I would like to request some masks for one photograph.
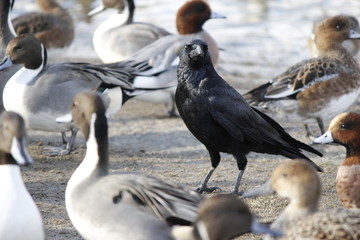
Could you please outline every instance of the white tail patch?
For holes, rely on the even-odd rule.
[[[107,115],[111,115],[116,113],[121,109],[123,102],[123,93],[121,88],[120,87],[116,87],[116,88],[107,89],[104,91],[102,96],[103,98],[104,103],[107,108]]]

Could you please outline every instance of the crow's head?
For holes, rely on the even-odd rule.
[[[182,64],[186,64],[191,67],[201,67],[207,64],[212,64],[210,55],[208,51],[208,44],[201,40],[195,39],[190,43],[185,45],[181,51],[180,56],[180,60]]]

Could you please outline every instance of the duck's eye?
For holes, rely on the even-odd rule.
[[[17,45],[16,47],[15,45],[15,50],[19,50],[23,49],[23,46],[21,45]]]
[[[287,178],[288,174],[287,173],[283,173],[282,176],[286,178]]]
[[[341,24],[337,24],[339,25],[336,25],[336,30],[340,30],[339,31],[343,29],[344,27],[345,26]]]
[[[354,124],[351,122],[345,122],[347,123],[342,123],[340,126],[341,130],[342,129],[348,130],[352,128]]]
[[[239,215],[243,215],[247,213],[246,212],[244,209],[237,209],[237,211],[236,211]]]

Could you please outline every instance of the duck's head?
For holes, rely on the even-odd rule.
[[[89,138],[90,131],[90,127],[95,115],[96,119],[102,118],[106,118],[105,113],[106,109],[103,102],[101,98],[97,93],[93,92],[86,92],[88,91],[79,93],[74,97],[71,111],[72,115],[72,119],[76,125],[84,135],[85,139]],[[107,125],[104,127],[102,132],[107,132]],[[101,124],[107,124],[107,121],[101,121]]]
[[[315,169],[310,165],[304,161],[298,160],[300,161],[292,161],[279,165],[273,172],[271,176],[271,180],[273,190],[280,196],[291,199],[289,201],[304,201],[307,205],[308,201],[313,202],[317,202],[320,196],[321,189],[321,185],[320,180],[317,174]]]
[[[14,64],[23,64],[25,68],[30,69],[37,69],[41,66],[46,64],[46,50],[42,43],[31,34],[24,34],[16,37],[11,40],[8,44],[6,50],[5,56],[3,60],[0,64],[0,70],[8,67]]]
[[[181,35],[197,33],[202,31],[202,27],[204,23],[208,20],[212,18],[226,18],[221,15],[211,11],[209,4],[205,1],[201,0],[192,0],[187,2],[177,11],[176,20],[176,26],[178,31]]]
[[[252,215],[247,205],[239,198],[231,194],[220,194],[206,199],[199,207],[198,217],[193,231],[195,236],[200,237],[199,239],[210,239],[214,240],[223,239],[233,239],[233,238],[250,232],[254,233],[265,234],[265,233],[277,236],[282,235],[279,233],[271,230],[256,221]]]
[[[33,161],[27,151],[27,139],[25,125],[23,118],[17,113],[4,111],[0,115],[0,152],[5,153],[9,157],[3,158],[5,157],[0,158],[0,164],[10,164],[27,165],[32,163]]]
[[[360,115],[356,113],[352,112],[345,112],[347,113],[342,113],[333,118],[331,122],[327,131],[321,136],[315,139],[314,139],[313,143],[336,143],[345,146],[348,152],[348,155],[360,148]]]
[[[252,190],[245,191],[243,195],[245,197],[252,197],[276,193],[280,196],[287,198],[293,203],[298,206],[312,209],[317,207],[321,191],[321,183],[315,168],[303,160],[293,160],[280,165],[273,171],[269,180],[262,186]]]
[[[320,52],[324,52],[333,50],[339,48],[343,48],[342,45],[343,42],[349,39],[360,39],[360,32],[359,23],[354,17],[345,15],[338,15],[336,16],[327,18],[320,23],[315,30],[315,42],[317,47]]]

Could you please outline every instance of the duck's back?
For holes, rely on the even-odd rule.
[[[74,226],[85,239],[108,239],[151,240],[155,239],[164,240],[170,240],[170,229],[166,222],[155,216],[147,206],[141,204],[141,200],[134,197],[131,192],[123,191],[122,187],[126,188],[126,181],[135,177],[142,178],[139,175],[116,174],[106,176],[94,181],[84,182],[72,189],[70,188],[66,190],[66,207],[71,220]],[[125,180],[125,186],[121,183]],[[134,185],[134,191],[137,193]]]
[[[356,240],[360,239],[360,210],[356,209],[351,210],[337,209],[333,209],[324,212],[320,212],[303,219],[299,221],[291,227],[286,230],[284,239],[291,240],[316,240],[325,239],[348,240]]]
[[[109,28],[106,26],[103,27],[101,26],[95,31],[93,40],[95,49],[100,58],[104,63],[108,63],[117,62],[127,59],[135,53],[141,49],[161,38],[170,34],[165,29],[161,28],[149,23],[144,23],[136,22],[134,23],[126,24],[119,26]],[[106,22],[103,24],[106,25]]]

